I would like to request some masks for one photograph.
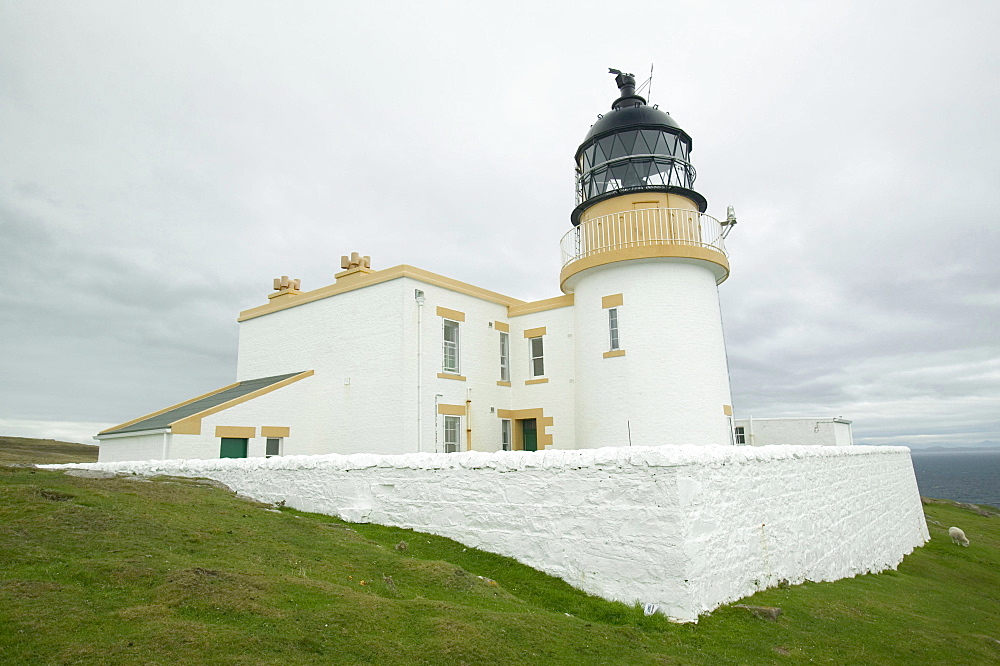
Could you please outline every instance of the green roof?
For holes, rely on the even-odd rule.
[[[130,424],[99,433],[99,436],[153,430],[158,430],[168,428],[170,424],[187,417],[236,399],[251,393],[300,374],[300,371],[286,374],[243,381],[235,385],[208,396],[185,403],[161,413],[153,415]]]

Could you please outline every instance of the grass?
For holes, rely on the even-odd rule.
[[[5,436],[0,436],[0,464],[21,464],[25,463],[52,464],[80,462],[96,462],[98,457],[98,447],[47,439],[35,439]]]
[[[926,504],[932,541],[906,558],[897,572],[763,591],[742,602],[783,608],[777,621],[762,620],[739,608],[722,607],[695,625],[675,625],[658,616],[645,617],[640,609],[591,597],[556,579],[505,558],[469,548],[446,539],[383,526],[349,524],[330,517],[248,502],[210,484],[185,479],[87,478],[23,467],[0,468],[0,664],[86,664],[739,664],[802,663],[869,664],[1000,663],[1000,519],[946,501]],[[963,526],[972,543],[968,549],[952,545],[946,534],[949,525]],[[18,463],[35,456],[28,450]]]

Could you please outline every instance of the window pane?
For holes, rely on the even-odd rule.
[[[443,320],[442,363],[442,372],[459,373],[459,327],[458,323],[450,320]]]
[[[610,346],[610,350],[615,350],[619,349],[619,336],[617,308],[612,308],[608,310],[609,318]]]
[[[269,457],[270,456],[275,456],[280,455],[280,438],[267,438],[266,442],[266,446],[265,455]]]
[[[534,377],[539,377],[544,375],[543,351],[543,337],[537,337],[529,339],[529,348],[531,359],[531,375]]]
[[[444,416],[444,452],[451,453],[459,451],[460,435],[460,417],[456,416]]]
[[[620,137],[617,135],[613,135],[614,140],[609,157],[612,159],[622,157],[628,154],[624,147]]]
[[[622,144],[625,154],[632,154],[637,132],[634,130],[632,131],[618,133],[618,137]],[[644,150],[640,152],[646,152]]]
[[[612,146],[614,142],[614,135],[605,137],[600,140],[597,145],[597,150],[595,153],[595,163],[599,163],[606,160],[611,159]],[[604,158],[602,159],[598,159],[598,155]]]
[[[509,334],[502,332],[500,334],[500,371],[501,381],[510,381],[509,376]]]
[[[641,137],[645,142],[643,152],[650,153],[656,153],[656,145],[658,137],[660,133],[656,130],[643,129],[645,130],[641,130]],[[636,153],[640,152],[637,145]]]

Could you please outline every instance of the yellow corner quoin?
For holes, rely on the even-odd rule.
[[[314,375],[314,370],[307,371],[226,402],[204,410],[169,424],[171,434],[182,434],[201,435],[201,422],[204,417],[220,412],[237,405]],[[211,395],[219,391],[215,391],[206,395]]]
[[[724,415],[729,416],[733,416],[733,409],[731,405],[727,404],[723,405],[723,411]]]
[[[492,302],[509,307],[513,306],[524,305],[524,301],[408,265],[400,265],[359,276],[346,283],[342,280],[337,283],[295,295],[294,299],[278,299],[278,303],[272,302],[246,310],[241,312],[237,320],[241,322],[282,310],[331,297],[343,293],[401,278],[411,278],[427,284]]]
[[[560,296],[513,306],[508,306],[508,316],[513,317],[518,316],[565,307],[569,307],[574,305],[574,294],[565,294]]]
[[[438,404],[438,414],[443,415],[462,416],[466,415],[466,405],[442,404]]]
[[[495,385],[507,387],[511,387],[511,382],[507,381],[497,381]]]
[[[728,278],[730,271],[729,262],[725,255],[717,250],[700,246],[676,244],[661,244],[656,245],[625,247],[597,252],[566,264],[560,272],[560,285],[564,290],[568,278],[590,268],[622,261],[651,258],[684,258],[705,261],[717,266],[715,271],[717,284],[720,284]]]
[[[494,321],[494,328],[499,331],[504,332],[509,332],[509,325],[510,324],[498,321]]]
[[[625,356],[626,354],[625,350],[621,349],[617,350],[609,351],[603,353],[603,358],[609,358]]]
[[[256,437],[256,427],[225,426],[216,426],[215,433],[215,437],[222,438],[244,438],[251,439]]]
[[[437,373],[438,378],[454,380],[461,381],[466,381],[466,377],[461,375],[445,373]]]
[[[290,437],[290,427],[261,426],[261,437],[278,438]]]
[[[602,297],[602,308],[606,309],[610,308],[619,307],[623,305],[623,293],[606,296]]]
[[[543,336],[546,334],[546,327],[538,327],[536,328],[528,329],[523,332],[524,338],[528,339]]]
[[[549,382],[549,378],[538,378],[540,379],[525,380],[525,385],[543,384]]]
[[[456,321],[464,322],[466,315],[462,312],[438,306],[436,309],[437,316]]]

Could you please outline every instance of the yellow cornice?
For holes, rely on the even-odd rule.
[[[201,434],[201,420],[205,417],[214,414],[296,382],[300,380],[314,375],[314,370],[309,370],[233,399],[206,409],[169,424],[171,434]]]
[[[406,277],[418,280],[422,282],[510,307],[524,305],[524,301],[408,265],[401,265],[367,274],[353,276],[349,283],[340,282],[282,299],[277,303],[273,302],[242,311],[238,318],[240,322],[289,308],[320,300],[350,291],[392,280]]]
[[[99,435],[127,427],[136,423],[156,416],[221,392],[238,386],[239,382],[234,383],[181,402],[160,410],[156,411],[104,430],[99,433]]]
[[[564,295],[508,307],[508,316],[512,317],[525,315],[548,310],[572,306],[574,305],[574,294],[564,294]]]
[[[677,244],[660,244],[619,248],[598,252],[572,262],[564,266],[560,274],[560,286],[564,291],[567,279],[589,268],[628,260],[652,258],[684,258],[704,261],[716,265],[716,280],[719,284],[729,277],[730,268],[728,260],[722,252],[701,246]]]

